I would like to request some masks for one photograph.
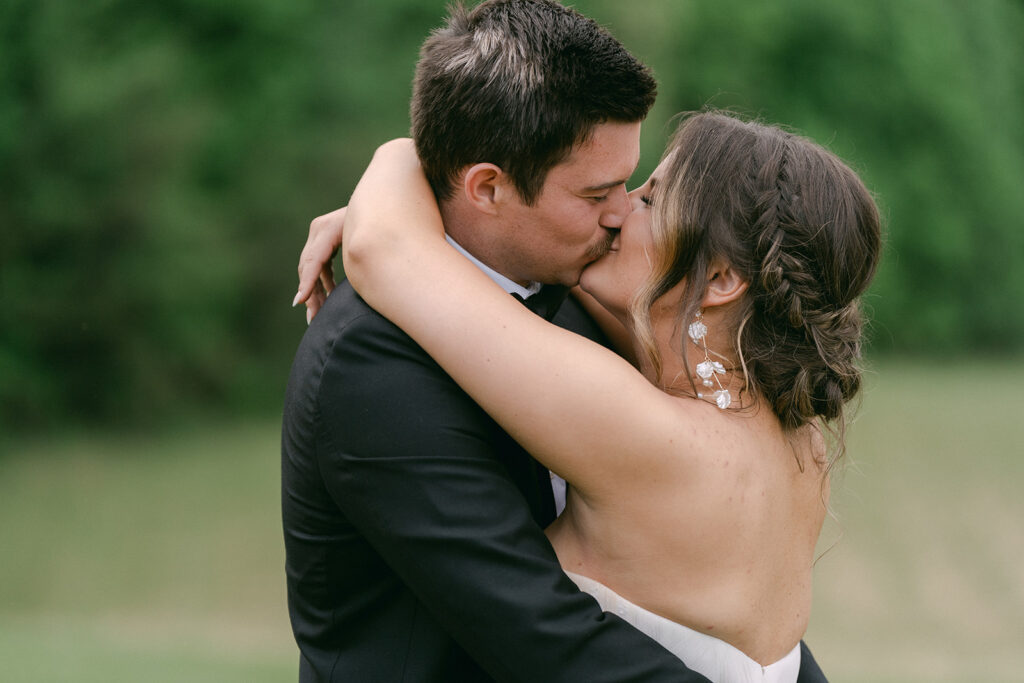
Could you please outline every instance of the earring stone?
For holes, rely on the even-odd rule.
[[[708,331],[707,325],[703,322],[702,312],[698,310],[695,315],[695,321],[689,324],[687,331],[690,337],[696,345],[700,346],[704,353],[704,360],[697,365],[695,369],[696,374],[704,387],[711,388],[717,384],[718,388],[712,396],[716,405],[723,410],[727,409],[732,403],[732,398],[730,392],[722,386],[719,375],[726,375],[726,370],[721,362],[711,360],[706,342],[706,338]],[[704,399],[704,393],[698,393],[697,398]]]
[[[701,341],[706,335],[708,330],[706,325],[700,320],[700,312],[697,313],[698,318],[695,322],[691,323],[688,328],[688,334],[695,343],[701,343]]]

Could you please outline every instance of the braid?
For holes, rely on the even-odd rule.
[[[753,213],[756,218],[750,227],[754,245],[753,261],[758,265],[754,282],[753,325],[748,326],[740,347],[749,357],[752,380],[785,425],[794,429],[819,416],[831,421],[841,417],[843,405],[859,390],[860,382],[856,362],[860,357],[861,316],[855,302],[839,307],[827,299],[828,286],[820,280],[821,269],[815,267],[811,245],[817,228],[802,206],[799,184],[791,177],[789,165],[799,139],[782,132],[772,142],[769,157],[773,162],[759,167]]]
[[[757,239],[756,253],[759,253],[761,287],[764,293],[768,313],[785,319],[794,329],[804,328],[804,297],[815,297],[815,278],[806,271],[804,261],[790,249],[787,228],[799,225],[794,216],[794,204],[799,201],[799,196],[789,179],[787,165],[789,155],[787,139],[781,142],[776,168],[763,168],[765,175],[771,174],[769,178],[761,178],[765,188],[758,200],[758,206],[764,207],[754,228]]]

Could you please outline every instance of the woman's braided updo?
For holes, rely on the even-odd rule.
[[[834,155],[813,142],[771,126],[741,120],[721,112],[707,112],[691,116],[682,123],[666,153],[667,169],[655,189],[653,230],[657,257],[651,278],[631,306],[636,334],[652,368],[661,369],[651,333],[650,312],[654,302],[686,278],[678,322],[692,320],[702,301],[712,259],[722,259],[731,265],[749,285],[735,320],[736,353],[750,388],[767,402],[787,429],[794,429],[819,418],[842,426],[843,405],[859,391],[862,318],[858,301],[875,272],[881,248],[879,214],[871,196],[858,177]]]

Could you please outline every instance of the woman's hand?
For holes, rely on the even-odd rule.
[[[307,324],[311,321],[335,286],[335,280],[332,262],[342,243],[347,206],[316,218],[311,222],[307,241],[302,250],[298,266],[299,287],[292,306],[305,302],[307,313]]]

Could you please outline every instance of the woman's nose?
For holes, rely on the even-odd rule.
[[[644,195],[644,188],[641,187],[629,192],[628,195],[631,207],[631,212],[644,207],[645,203],[642,198]]]

